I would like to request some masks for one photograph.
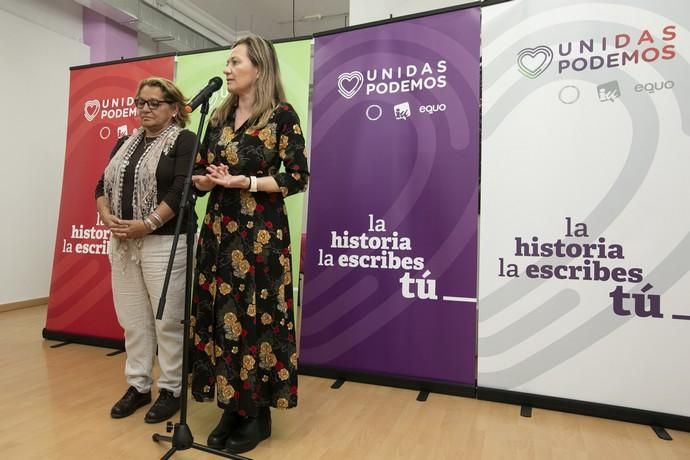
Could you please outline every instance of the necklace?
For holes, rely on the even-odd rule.
[[[144,149],[146,149],[157,140],[160,135],[163,134],[169,130],[172,125],[172,123],[170,123],[164,128],[158,131],[156,135],[152,137],[147,135],[145,132],[143,138]]]
[[[144,149],[146,149],[153,143],[154,143],[158,136],[151,138],[144,136],[143,141],[144,145]]]

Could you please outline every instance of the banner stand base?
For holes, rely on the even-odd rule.
[[[666,441],[670,441],[673,439],[672,438],[664,428],[659,426],[652,426],[652,428],[656,435],[661,439]]]
[[[439,381],[389,375],[375,374],[321,366],[300,364],[298,368],[299,374],[303,375],[362,383],[393,387],[406,389],[473,398],[477,397],[476,396],[474,385],[468,385]]]
[[[124,350],[124,339],[120,340],[68,333],[57,331],[52,331],[45,328],[42,331],[42,337],[47,340],[52,340],[67,343],[73,343],[108,348],[119,350]]]
[[[687,417],[671,414],[637,409],[591,402],[518,392],[482,387],[477,387],[477,399],[539,408],[621,421],[690,432],[690,417]]]

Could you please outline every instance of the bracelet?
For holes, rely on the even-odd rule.
[[[155,211],[153,211],[150,215],[149,217],[156,220],[158,225],[157,224],[157,228],[158,228],[164,225],[164,223],[160,215]]]
[[[253,183],[252,176],[248,176],[249,182],[249,184],[245,190],[250,191],[251,191],[252,185]]]
[[[143,219],[144,223],[152,232],[159,228],[161,226],[159,225],[155,225],[157,224],[153,222],[153,220],[148,216]]]
[[[145,217],[143,220],[144,225],[152,232],[156,230],[157,227],[155,225],[149,217]]]
[[[250,176],[250,187],[249,191],[252,192],[257,192],[258,190],[258,180],[256,176]]]

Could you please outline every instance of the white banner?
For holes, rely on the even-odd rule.
[[[483,129],[480,233],[478,386],[496,388],[690,416],[690,359],[690,273],[690,8],[686,0],[649,1],[517,0],[482,9]]]

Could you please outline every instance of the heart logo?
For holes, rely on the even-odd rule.
[[[84,109],[84,116],[87,121],[91,122],[97,115],[100,108],[100,102],[97,100],[90,100],[85,102]]]
[[[351,72],[343,73],[339,75],[338,80],[338,90],[341,95],[347,99],[350,99],[355,96],[362,86],[364,78],[361,72],[357,71],[353,71]]]
[[[517,63],[520,71],[526,77],[533,79],[541,75],[550,65],[553,59],[553,52],[548,46],[538,46],[534,48],[525,48],[518,53]]]

